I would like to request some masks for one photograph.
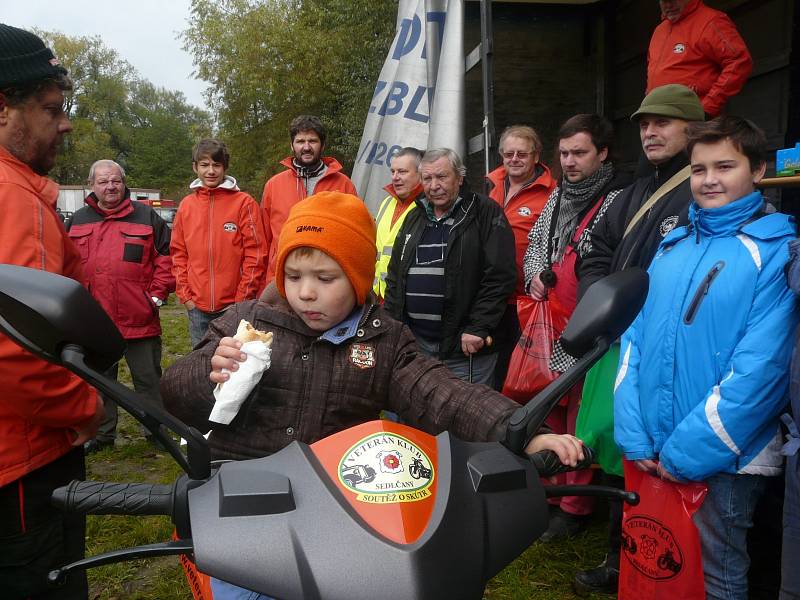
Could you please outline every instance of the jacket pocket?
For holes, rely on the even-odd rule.
[[[81,227],[72,227],[68,233],[70,239],[79,252],[82,264],[86,264],[89,258],[90,249],[89,244],[92,231]]]
[[[153,232],[149,226],[127,223],[123,223],[118,227],[121,256],[119,254],[120,266],[120,275],[125,278],[145,282],[149,281],[153,266],[151,261],[153,244]]]
[[[688,325],[692,324],[701,304],[707,295],[712,284],[725,265],[725,261],[718,261],[712,267],[704,278],[697,289],[687,310],[684,317],[684,323]]]

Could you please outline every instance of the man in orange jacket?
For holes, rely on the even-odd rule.
[[[659,0],[663,20],[655,29],[649,44],[646,94],[663,85],[676,83],[685,85],[694,91],[700,99],[706,114],[711,117],[716,117],[721,113],[728,99],[740,92],[752,70],[752,59],[745,43],[730,18],[723,12],[709,8],[700,0]]]
[[[280,162],[288,169],[268,179],[263,190],[261,205],[269,250],[269,258],[266,283],[271,282],[275,275],[275,260],[280,232],[292,206],[301,200],[317,192],[328,191],[337,191],[357,195],[356,188],[350,179],[341,171],[342,166],[335,158],[322,156],[326,141],[326,128],[318,117],[309,115],[300,115],[290,123],[290,136],[292,155]]]
[[[509,298],[505,313],[497,328],[496,343],[498,355],[494,384],[496,389],[502,389],[511,355],[520,334],[520,325],[517,315],[517,298],[525,296],[523,262],[528,245],[528,235],[533,227],[556,184],[547,166],[540,162],[543,146],[538,134],[531,126],[515,125],[506,128],[501,135],[499,142],[499,151],[503,164],[486,176],[492,187],[489,197],[502,207],[514,234],[516,253],[517,283],[514,294]]]
[[[83,443],[92,438],[105,412],[95,390],[67,370],[45,363],[0,333],[0,545],[0,594],[5,598],[45,598],[86,599],[88,591],[84,573],[75,573],[63,588],[48,591],[46,575],[52,569],[84,557],[85,518],[80,515],[66,515],[49,506],[52,489],[85,477]],[[64,92],[73,87],[64,69],[37,35],[0,23],[0,262],[30,267],[57,273],[80,281],[82,277],[80,256],[67,237],[55,209],[59,186],[44,175],[54,166],[58,146],[72,127],[64,111]]]

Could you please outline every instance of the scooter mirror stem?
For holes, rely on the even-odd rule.
[[[565,394],[583,377],[590,367],[602,357],[610,346],[610,341],[600,337],[589,352],[581,358],[569,369],[535,396],[530,402],[516,410],[511,416],[503,444],[516,454],[522,455],[527,444],[539,430],[552,409]]]
[[[191,554],[194,550],[192,539],[187,539],[140,546],[121,550],[112,551],[76,561],[58,569],[49,572],[47,579],[52,584],[60,584],[64,582],[68,574],[72,571],[79,571],[103,565],[132,560],[138,558],[147,558],[183,554]]]
[[[88,366],[85,360],[85,352],[79,345],[67,344],[62,348],[60,357],[64,366],[75,373],[105,394],[111,397],[149,430],[164,446],[169,453],[183,469],[191,479],[204,480],[210,476],[210,450],[207,442],[200,432],[184,423],[156,406],[145,405],[126,387]],[[177,443],[166,432],[167,428],[187,440],[187,455],[182,453]]]

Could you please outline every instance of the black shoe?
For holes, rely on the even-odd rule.
[[[584,530],[587,526],[587,517],[567,513],[559,509],[555,514],[551,513],[548,530],[538,539],[543,543],[549,543],[561,539],[573,537]]]
[[[580,596],[586,596],[593,592],[597,592],[611,594],[616,594],[618,589],[619,573],[619,558],[611,557],[607,555],[605,560],[597,567],[592,569],[580,571],[576,574],[573,583],[573,588],[576,594]]]
[[[84,444],[84,451],[85,455],[89,455],[98,452],[107,448],[114,448],[114,441],[104,441],[95,439],[91,439]]]

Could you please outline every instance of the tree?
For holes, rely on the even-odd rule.
[[[72,37],[56,32],[37,31],[68,71],[73,83],[73,92],[67,96],[66,107],[73,125],[73,133],[66,138],[64,149],[50,175],[62,184],[84,184],[92,162],[102,158],[116,160],[126,169],[129,187],[161,188],[163,196],[180,197],[192,178],[191,163],[191,148],[199,138],[210,135],[212,128],[211,114],[189,104],[181,92],[158,88],[140,77],[134,68],[98,37]]]
[[[221,136],[231,148],[232,167],[244,188],[258,192],[268,176],[281,169],[278,163],[289,150],[289,122],[298,114],[317,114],[330,129],[327,153],[336,155],[348,170],[353,164],[375,82],[393,35],[396,4],[395,0],[351,0],[345,3],[326,0],[193,0],[191,25],[184,33],[186,48],[193,53],[198,76],[211,84],[210,100],[217,113]]]

